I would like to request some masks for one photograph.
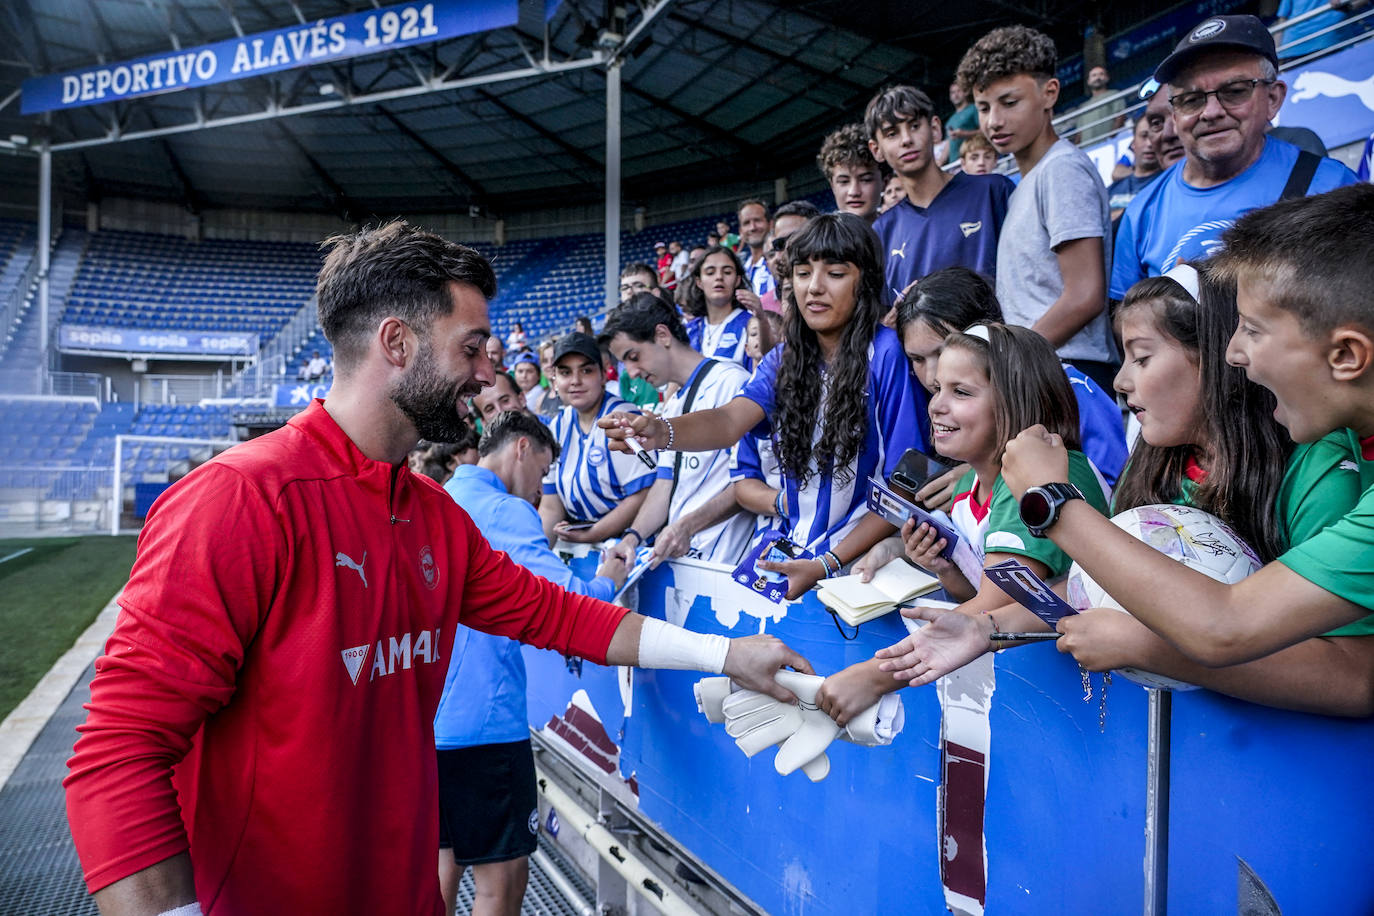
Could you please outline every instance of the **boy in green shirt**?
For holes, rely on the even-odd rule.
[[[1358,620],[1374,611],[1374,300],[1374,185],[1354,185],[1313,197],[1282,202],[1244,215],[1226,234],[1215,264],[1237,280],[1240,320],[1227,359],[1276,395],[1276,416],[1297,442],[1315,442],[1334,430],[1347,430],[1364,493],[1347,515],[1239,583],[1228,586],[1181,566],[1120,530],[1074,499],[1055,506],[1045,526],[1046,534],[1140,620],[1188,656],[1207,666],[1231,665],[1254,659]],[[1067,479],[1066,454],[1056,437],[1032,426],[1007,445],[1002,476],[1018,499],[1030,488]],[[1075,634],[1087,635],[1107,611],[1093,611],[1060,621],[1062,651],[1072,651]],[[1036,508],[1023,500],[1023,512]]]

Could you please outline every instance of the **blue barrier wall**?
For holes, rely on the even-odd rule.
[[[934,687],[904,691],[906,727],[890,748],[862,748],[840,741],[830,747],[831,773],[821,784],[774,773],[771,750],[746,760],[727,736],[698,713],[691,693],[696,673],[636,670],[627,716],[615,671],[585,664],[577,675],[557,655],[528,649],[531,724],[538,729],[565,712],[575,691],[583,690],[620,751],[618,782],[633,777],[643,813],[771,914],[923,913],[944,911],[940,858],[945,848],[939,824],[941,707]],[[1374,724],[1283,713],[1198,691],[1174,695],[1169,881],[1169,905],[1177,913],[1235,913],[1238,856],[1267,884],[1285,913],[1374,913],[1374,888],[1359,879],[1374,865],[1374,852],[1364,836],[1374,805],[1353,787],[1374,758]],[[1142,910],[1145,837],[1146,690],[1117,676],[1108,691],[1105,728],[1100,730],[1098,696],[1085,703],[1078,667],[1048,644],[1002,652],[995,659],[985,813],[988,913],[1138,913]],[[867,657],[906,634],[896,614],[862,625],[853,641],[842,640],[829,613],[810,595],[772,619],[723,573],[704,573],[701,564],[677,563],[647,575],[637,587],[640,612],[685,622],[690,629],[740,636],[762,631],[781,637],[826,674]]]

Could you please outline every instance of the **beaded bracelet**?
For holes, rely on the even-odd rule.
[[[832,550],[826,550],[825,555],[829,557],[833,563],[836,573],[841,570],[843,565],[839,559],[837,554]]]
[[[668,430],[668,439],[666,444],[664,447],[665,450],[674,450],[675,432],[672,423],[666,418],[661,418]]]
[[[833,572],[825,552],[815,557],[821,562],[826,578],[833,576]]]

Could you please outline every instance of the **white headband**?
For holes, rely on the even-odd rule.
[[[1183,287],[1196,302],[1200,299],[1199,286],[1199,276],[1197,270],[1189,264],[1180,262],[1162,275],[1173,280]]]
[[[965,329],[962,333],[967,336],[978,338],[990,345],[990,337],[987,324],[975,324]]]

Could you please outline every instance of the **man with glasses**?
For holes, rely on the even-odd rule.
[[[818,207],[806,200],[789,201],[779,206],[774,216],[770,233],[765,248],[765,258],[775,283],[775,288],[759,298],[762,309],[775,312],[782,312],[782,304],[790,293],[791,287],[790,272],[785,254],[787,239],[820,212]],[[772,346],[764,346],[765,353]]]
[[[1220,246],[1221,233],[1245,212],[1283,199],[1327,191],[1357,181],[1355,174],[1339,162],[1306,153],[1291,144],[1265,134],[1284,100],[1287,86],[1277,77],[1278,60],[1273,38],[1258,17],[1246,15],[1211,17],[1190,31],[1154,73],[1161,86],[1146,113],[1147,120],[1160,111],[1159,98],[1167,100],[1172,126],[1185,156],[1131,201],[1121,220],[1113,261],[1110,297],[1119,300],[1138,279],[1162,274],[1178,263],[1202,261]],[[1167,166],[1163,145],[1155,146]]]
[[[637,293],[644,292],[650,292],[662,296],[657,273],[652,267],[643,263],[631,263],[622,270],[620,285],[620,301],[624,303]]]

